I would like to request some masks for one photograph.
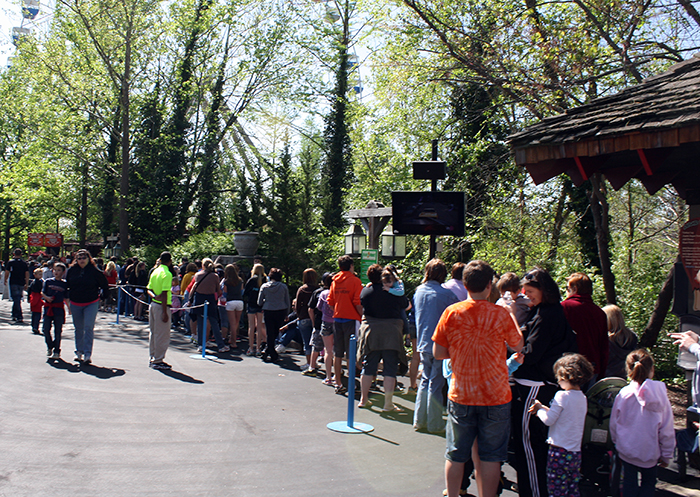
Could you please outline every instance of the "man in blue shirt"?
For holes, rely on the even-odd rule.
[[[432,433],[439,433],[444,431],[446,426],[442,417],[443,409],[443,399],[442,392],[445,381],[442,371],[442,361],[434,359],[432,336],[443,311],[449,306],[459,301],[455,294],[442,286],[447,274],[447,270],[443,261],[439,259],[433,259],[426,264],[423,282],[416,290],[414,300],[417,334],[417,347],[423,367],[422,377],[418,387],[413,425],[416,430],[426,429]]]

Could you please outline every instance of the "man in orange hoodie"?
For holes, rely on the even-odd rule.
[[[334,327],[334,364],[336,393],[343,394],[348,390],[342,385],[342,360],[349,348],[349,340],[351,335],[355,334],[356,323],[362,319],[363,310],[360,300],[360,296],[363,286],[360,280],[354,273],[354,260],[348,255],[344,255],[338,258],[338,264],[340,271],[333,277],[328,298],[328,304],[333,309]],[[356,359],[348,357],[348,361]]]

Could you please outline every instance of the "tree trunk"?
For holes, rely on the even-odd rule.
[[[130,249],[128,206],[130,158],[130,115],[129,111],[130,99],[129,91],[130,71],[130,47],[131,35],[126,36],[125,58],[120,101],[122,118],[121,135],[121,177],[120,184],[119,217],[120,244],[123,253],[128,253]]]
[[[524,193],[526,173],[521,172],[519,182],[519,227],[518,246],[519,263],[521,271],[523,274],[527,271],[526,262],[525,239],[525,191]]]
[[[595,173],[590,179],[592,187],[592,191],[590,199],[591,211],[593,215],[596,232],[596,238],[607,304],[616,304],[615,276],[612,271],[612,265],[609,247],[610,232],[609,223],[607,198],[602,178],[599,173]]]
[[[565,212],[566,197],[567,199],[566,189],[564,185],[562,186],[558,200],[552,230],[552,234],[550,244],[550,249],[548,255],[548,261],[553,265],[557,256],[559,243],[564,222],[566,218]]]
[[[639,343],[640,347],[644,347],[649,348],[656,344],[659,334],[671,305],[673,297],[673,282],[674,268],[672,266],[662,286],[656,301],[653,311],[643,332]]]
[[[12,206],[8,203],[6,207],[5,215],[4,238],[4,243],[2,256],[2,260],[5,261],[9,260],[10,256],[10,240],[11,232],[12,210]]]
[[[85,162],[82,168],[82,172],[81,199],[78,217],[78,241],[81,248],[86,248],[87,236],[87,222],[88,200],[88,185],[89,181],[88,170],[89,166],[87,162]]]

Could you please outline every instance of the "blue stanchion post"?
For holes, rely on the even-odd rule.
[[[204,307],[203,314],[203,328],[201,338],[198,332],[198,342],[202,341],[201,346],[201,354],[190,355],[190,358],[200,360],[205,359],[212,360],[216,360],[218,356],[212,355],[207,355],[206,352],[207,321],[208,319],[208,302],[205,302],[203,306]]]
[[[333,431],[344,433],[367,433],[373,431],[374,427],[368,424],[356,422],[354,420],[355,394],[355,380],[356,360],[357,340],[354,334],[350,338],[349,342],[348,359],[348,395],[347,418],[345,422],[341,421],[328,423],[327,428]]]
[[[357,340],[355,334],[351,335],[349,340],[348,363],[348,391],[347,424],[348,427],[354,427],[354,410],[355,388],[356,362]]]

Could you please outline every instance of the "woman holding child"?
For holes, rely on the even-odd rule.
[[[394,295],[387,290],[395,283],[395,278],[391,271],[385,270],[378,264],[374,264],[368,268],[367,275],[371,284],[362,290],[360,298],[364,311],[358,341],[357,359],[362,361],[361,384],[361,397],[358,407],[369,407],[369,389],[376,376],[379,362],[383,359],[384,390],[385,394],[383,412],[389,412],[397,410],[393,403],[393,394],[400,361],[406,362],[406,355],[403,343],[403,333],[404,323],[401,312],[408,307],[408,301],[405,296]]]

